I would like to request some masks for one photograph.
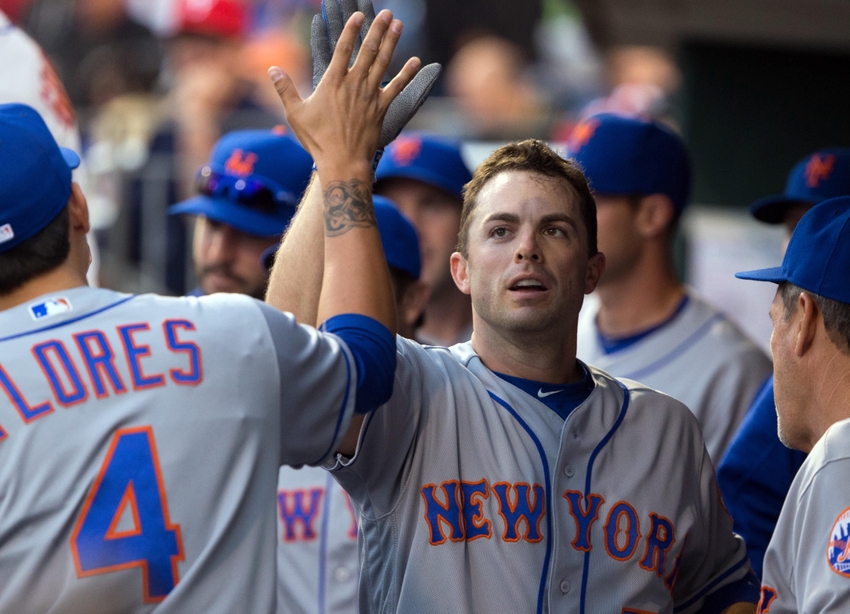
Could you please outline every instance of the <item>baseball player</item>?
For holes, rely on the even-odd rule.
[[[423,267],[423,281],[431,288],[431,297],[427,305],[423,325],[417,330],[417,339],[423,343],[446,346],[469,340],[471,333],[471,309],[469,297],[459,291],[452,280],[448,262],[455,247],[459,228],[463,187],[472,177],[462,157],[459,142],[427,133],[413,132],[403,134],[389,146],[377,168],[375,192],[391,199],[414,224],[421,238]]]
[[[850,290],[850,197],[841,197],[819,203],[802,217],[790,240],[781,267],[738,273],[736,277],[780,284],[769,311],[773,324],[771,347],[775,362],[775,393],[779,437],[785,445],[809,453],[792,484],[764,558],[764,571],[759,612],[774,614],[797,612],[847,612],[850,608],[850,503],[845,487],[850,473]]]
[[[387,397],[392,387],[394,304],[369,196],[338,200],[339,193],[367,177],[387,105],[412,77],[418,64],[411,62],[384,88],[363,86],[363,76],[371,66],[364,54],[349,71],[351,42],[363,17],[347,30],[348,42],[333,56],[326,78],[293,118],[313,146],[318,174],[327,189],[326,283],[317,310],[328,334],[297,325],[293,318],[247,297],[226,294],[198,299],[124,295],[85,287],[87,213],[85,200],[70,176],[78,157],[60,150],[33,109],[19,105],[0,106],[0,362],[0,387],[7,402],[0,403],[0,611],[138,612],[271,612],[275,609],[274,518],[269,500],[280,464],[320,463],[336,450],[356,412],[369,412]],[[398,24],[381,17],[369,31],[367,42],[389,57],[397,38]]]
[[[790,486],[806,455],[802,452],[785,447],[778,438],[773,377],[770,377],[757,396],[718,467],[717,480],[734,521],[734,530],[745,539],[751,563],[756,574],[761,578],[763,558]],[[754,202],[749,209],[754,218],[769,224],[783,224],[786,230],[783,251],[802,215],[818,202],[843,195],[850,195],[850,148],[831,148],[814,152],[796,164],[789,174],[784,194],[765,197]]]
[[[674,273],[672,245],[678,221],[687,203],[690,189],[690,166],[683,141],[660,123],[602,113],[579,123],[568,143],[570,153],[585,172],[597,201],[600,250],[605,254],[607,265],[594,298],[585,305],[579,322],[578,357],[619,377],[634,379],[683,401],[699,420],[711,458],[718,463],[760,387],[770,373],[771,363],[767,356],[724,315],[679,282]]]
[[[263,299],[267,283],[267,272],[261,262],[261,256],[270,247],[276,245],[290,220],[310,178],[313,163],[309,153],[282,127],[271,130],[247,130],[228,133],[216,143],[209,160],[196,174],[197,195],[169,208],[170,215],[186,214],[196,216],[193,237],[193,261],[200,286],[193,294],[200,295],[218,292],[236,292]]]
[[[314,467],[295,468],[284,466],[279,471],[277,496],[278,512],[278,611],[282,613],[353,613],[357,611],[357,589],[359,574],[359,562],[357,552],[358,516],[349,496],[327,471]],[[427,301],[427,287],[419,280],[420,258],[417,235],[411,223],[386,199],[374,195],[375,214],[395,293],[399,335],[411,337]]]
[[[450,258],[453,277],[460,290],[472,297],[474,331],[470,342],[448,348],[426,347],[397,337],[398,363],[393,398],[364,421],[357,438],[346,438],[331,469],[360,512],[360,610],[395,612],[596,612],[754,612],[756,595],[743,541],[731,532],[731,521],[722,505],[697,421],[680,402],[633,382],[622,382],[575,359],[577,317],[585,294],[593,290],[604,268],[604,256],[596,250],[596,208],[582,172],[537,140],[503,146],[478,168],[465,190],[458,251]],[[318,216],[321,190],[313,182],[280,247],[288,265],[276,267],[266,300],[291,307],[308,320],[314,308],[309,299],[322,282]],[[289,118],[293,103],[288,82],[276,82]]]

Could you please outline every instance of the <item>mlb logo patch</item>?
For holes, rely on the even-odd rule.
[[[13,230],[11,224],[8,223],[0,226],[0,244],[8,241],[13,239],[15,235]]]
[[[60,314],[69,312],[73,309],[70,301],[64,297],[54,297],[43,302],[34,304],[29,306],[29,310],[33,319],[37,321]]]
[[[837,573],[845,577],[850,577],[850,508],[847,508],[838,516],[832,528],[827,550],[827,560],[831,568]]]

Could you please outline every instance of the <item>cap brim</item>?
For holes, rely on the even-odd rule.
[[[423,168],[414,166],[402,167],[391,167],[383,171],[379,165],[376,175],[376,181],[379,185],[382,181],[394,179],[411,179],[416,180],[441,190],[453,198],[462,200],[462,186],[458,186],[447,181],[440,175]]]
[[[59,147],[60,151],[66,163],[71,170],[76,169],[80,165],[81,161],[80,157],[77,153],[70,149],[62,147]]]
[[[226,199],[216,199],[205,196],[197,196],[169,207],[168,211],[169,215],[187,214],[192,215],[203,215],[208,218],[233,227],[246,233],[253,235],[267,237],[275,237],[282,234],[291,220],[295,212],[295,207],[283,207],[281,216],[269,216],[236,204]]]
[[[760,269],[735,273],[735,277],[739,279],[779,283],[787,281],[786,277],[782,271],[782,267],[771,267],[773,268]]]
[[[757,200],[752,203],[749,208],[750,214],[757,220],[770,224],[780,224],[784,222],[784,218],[787,211],[790,207],[797,205],[813,206],[817,202],[790,198],[784,195],[780,194],[765,197]]]

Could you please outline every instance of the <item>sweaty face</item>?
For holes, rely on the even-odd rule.
[[[247,234],[232,227],[201,216],[196,219],[193,243],[193,256],[196,274],[204,293],[226,292],[246,294],[256,298],[263,298],[267,282],[267,273],[259,262],[264,250],[278,241],[274,238],[263,237]]]
[[[600,286],[628,277],[640,251],[640,238],[637,232],[635,222],[636,209],[629,197],[598,194],[595,197],[597,208],[598,242],[599,251],[605,254],[606,262],[605,272],[600,281]]]
[[[422,260],[421,280],[432,289],[432,294],[438,294],[447,290],[454,291],[450,268],[450,258],[456,246],[462,205],[460,201],[441,190],[417,180],[397,178],[381,181],[379,193],[396,203],[400,211],[409,219],[416,229],[419,236]]]
[[[585,294],[594,289],[605,260],[599,255],[589,260],[587,253],[587,236],[576,195],[560,180],[525,171],[505,171],[491,179],[481,191],[469,227],[467,260],[455,254],[455,278],[461,290],[471,294],[473,307],[481,324],[501,332],[537,332],[573,328]]]

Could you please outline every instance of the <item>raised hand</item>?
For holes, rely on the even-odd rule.
[[[392,18],[392,14],[385,10],[377,15],[359,45],[359,52],[353,55],[358,46],[358,36],[366,21],[365,15],[359,11],[352,14],[340,33],[328,66],[311,96],[302,100],[289,76],[276,66],[268,70],[284,106],[287,120],[301,143],[311,154],[320,170],[324,167],[350,167],[352,162],[369,166],[381,142],[384,120],[391,105],[414,78],[421,64],[417,57],[410,59],[398,74],[382,88],[381,84],[402,30],[401,22]]]
[[[364,13],[365,19],[361,29],[361,35],[355,43],[353,54],[357,58],[360,48],[359,39],[364,39],[375,17],[374,9],[370,0],[322,0],[322,14],[315,16],[312,23],[311,44],[313,63],[313,82],[316,87],[330,64],[332,54],[337,45],[343,30],[343,25],[356,10]],[[411,82],[391,104],[383,123],[378,149],[382,150],[397,136],[427,98],[441,71],[441,66],[436,62],[422,68]]]

